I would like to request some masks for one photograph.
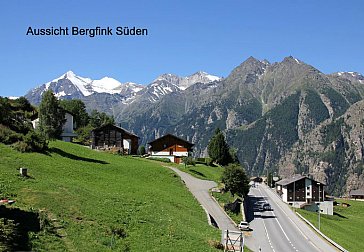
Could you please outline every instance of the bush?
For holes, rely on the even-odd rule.
[[[13,143],[13,148],[21,152],[41,152],[47,150],[48,146],[48,143],[45,138],[36,132],[32,131],[29,131],[24,137],[23,141],[19,141],[14,144]]]
[[[90,124],[83,127],[81,127],[76,130],[77,136],[75,139],[75,142],[78,142],[82,144],[83,145],[89,146],[91,143],[91,131],[95,128],[90,125]]]
[[[216,249],[223,250],[224,250],[224,245],[222,244],[218,241],[213,240],[209,240],[208,242],[210,246]]]
[[[164,158],[154,157],[148,157],[148,159],[153,160],[159,161],[167,163],[170,163],[172,161],[168,158]]]
[[[26,143],[22,141],[19,141],[17,142],[13,144],[12,143],[12,147],[16,150],[20,152],[29,152],[29,148],[27,144]]]
[[[185,165],[191,165],[195,166],[196,164],[195,160],[191,157],[183,157],[182,160]]]
[[[139,147],[137,151],[138,155],[142,155],[141,156],[146,154],[146,150],[144,145],[143,145],[139,146]]]
[[[22,140],[23,138],[23,136],[21,134],[17,133],[14,131],[5,126],[0,124],[0,142],[6,144],[12,144]]]
[[[213,162],[211,158],[207,157],[205,158],[196,158],[195,160],[196,164],[204,164],[208,166],[213,166]]]
[[[237,164],[231,164],[224,168],[225,169],[222,175],[222,182],[225,186],[225,190],[230,191],[233,196],[236,194],[239,196],[244,196],[244,197],[248,194],[249,190],[249,180],[245,172],[244,168]]]
[[[210,158],[206,158],[206,164],[209,166],[213,166],[213,160]]]

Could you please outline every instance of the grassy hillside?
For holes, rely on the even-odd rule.
[[[123,251],[171,251],[172,247],[174,251],[215,251],[208,244],[208,240],[219,240],[220,231],[208,226],[205,213],[181,182],[179,177],[166,168],[148,161],[93,151],[78,145],[61,142],[50,142],[50,150],[47,154],[31,153],[21,154],[4,145],[0,145],[0,197],[16,198],[17,202],[13,207],[21,210],[0,209],[0,218],[7,217],[19,220],[18,216],[33,216],[32,228],[27,229],[29,241],[23,237],[23,244],[15,248],[43,251],[106,251],[110,250]],[[29,176],[26,180],[17,175],[19,167],[29,167]],[[34,213],[39,214],[40,222],[34,217]],[[21,227],[28,226],[21,223],[18,227],[19,234]],[[5,245],[7,240],[0,239]],[[20,210],[21,214],[13,213]]]
[[[214,181],[218,183],[221,182],[221,178],[224,168],[220,166],[209,166],[201,164],[196,164],[196,166],[188,165],[186,168],[183,164],[178,166],[178,168],[182,171],[186,172],[197,178],[205,180],[210,180]]]
[[[341,200],[338,202],[343,202],[348,203],[352,206],[349,207],[337,206],[334,207],[334,216],[321,215],[321,231],[329,237],[349,251],[364,251],[364,245],[362,241],[362,237],[364,237],[364,214],[363,216],[364,208],[364,202],[358,201],[348,200]],[[300,214],[301,214],[306,218],[314,225],[318,228],[318,214],[316,213],[302,210],[298,210]]]

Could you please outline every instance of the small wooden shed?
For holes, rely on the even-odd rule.
[[[96,149],[121,149],[122,153],[131,154],[137,154],[138,147],[139,137],[123,128],[111,124],[107,124],[95,129],[91,133],[91,138],[92,142],[91,144],[91,148]]]

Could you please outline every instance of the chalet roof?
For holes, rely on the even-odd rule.
[[[167,134],[163,136],[148,143],[150,145],[151,145],[155,142],[160,141],[169,136],[173,138],[177,139],[184,142],[192,147],[193,146],[195,145],[190,142],[186,140],[176,136],[172,134]]]
[[[358,189],[356,190],[351,190],[349,194],[351,196],[363,196],[364,194],[364,189]]]
[[[102,130],[106,127],[111,127],[117,130],[122,131],[123,131],[128,134],[135,137],[139,138],[138,136],[133,133],[132,133],[121,127],[111,124],[106,124],[104,125],[99,127],[94,129],[94,130],[91,131],[98,131]]]
[[[292,183],[300,180],[304,178],[307,178],[313,181],[318,182],[314,180],[313,179],[306,176],[304,175],[296,174],[290,178],[283,179],[275,183],[283,186],[285,186]],[[321,182],[319,182],[320,184],[325,185],[327,185]]]
[[[305,176],[297,174],[295,175],[290,178],[283,179],[275,183],[278,184],[284,186],[300,180],[304,178],[305,178]]]

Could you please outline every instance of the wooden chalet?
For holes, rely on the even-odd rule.
[[[276,182],[276,186],[277,191],[282,197],[283,201],[288,203],[293,202],[304,202],[309,203],[313,201],[324,201],[324,188],[325,184],[316,181],[304,175],[299,175],[295,174],[297,175]]]
[[[364,189],[358,189],[356,190],[351,190],[349,194],[350,198],[352,198],[356,200],[357,199],[364,199]]]
[[[276,183],[276,189],[278,194],[281,195],[283,201],[297,208],[303,208],[309,211],[315,212],[319,211],[323,214],[333,215],[333,201],[326,197],[325,198],[325,194],[324,187],[326,186],[324,183],[316,181],[310,176],[296,174],[289,178],[283,179],[277,182]]]
[[[91,133],[91,138],[92,142],[91,144],[91,148],[96,149],[119,149],[122,153],[127,154],[137,154],[139,138],[138,136],[120,127],[110,124],[108,124],[95,129]]]
[[[183,139],[178,137],[171,134],[167,134],[153,141],[148,143],[150,146],[149,153],[152,157],[169,158],[172,162],[177,163],[181,162],[183,157],[187,157],[192,151],[193,144]]]

